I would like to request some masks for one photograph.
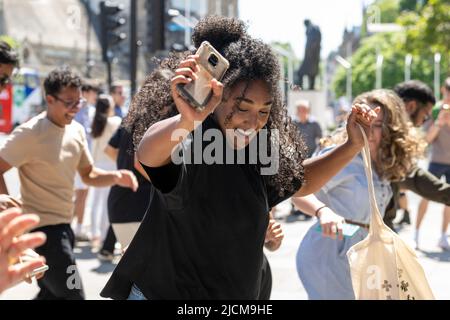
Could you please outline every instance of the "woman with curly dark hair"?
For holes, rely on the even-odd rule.
[[[220,83],[214,78],[210,83],[213,95],[203,111],[198,111],[180,96],[176,85],[189,83],[197,78],[199,56],[188,52],[178,56],[172,55],[161,63],[159,69],[150,76],[133,100],[127,122],[135,128],[134,135],[138,158],[154,185],[148,211],[136,235],[103,291],[102,296],[120,299],[257,299],[259,292],[263,255],[263,247],[271,208],[295,194],[304,195],[314,192],[351,160],[363,146],[363,140],[357,122],[367,128],[376,115],[367,105],[355,107],[348,121],[349,140],[327,156],[311,162],[304,162],[304,146],[295,126],[291,122],[283,105],[279,87],[280,69],[277,58],[269,46],[247,35],[245,24],[238,19],[213,16],[201,20],[193,32],[194,45],[198,47],[206,39],[229,61],[230,66]],[[231,160],[254,156],[254,141],[264,141],[267,135],[270,147],[258,146],[255,161],[246,161],[236,164],[228,158],[231,150]],[[269,173],[260,154],[280,155],[270,161],[278,171]],[[213,161],[205,156],[209,152]]]
[[[370,211],[368,185],[362,156],[358,155],[314,195],[309,195],[303,198],[293,197],[292,201],[303,212],[317,216],[318,220],[309,230],[303,239],[297,252],[297,272],[310,299],[355,299],[350,274],[350,268],[346,254],[350,247],[367,237],[370,218]],[[373,123],[368,137],[368,141],[372,163],[374,169],[373,180],[378,208],[383,215],[392,197],[391,182],[404,180],[422,154],[425,146],[410,122],[402,101],[393,91],[382,89],[364,93],[356,97],[354,103],[363,103],[373,107],[382,107]],[[322,150],[318,154],[325,154],[345,141],[346,134],[343,130],[321,141]],[[359,230],[351,237],[342,237],[343,222],[360,226]],[[322,234],[316,231],[321,226]]]

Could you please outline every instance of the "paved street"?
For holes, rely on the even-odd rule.
[[[273,275],[273,284],[272,299],[300,300],[308,298],[297,275],[295,264],[295,257],[299,243],[309,227],[314,222],[293,221],[286,219],[290,204],[284,203],[279,206],[277,215],[282,223],[285,235],[284,241],[280,249],[275,252],[267,252]],[[439,299],[450,299],[450,252],[442,252],[437,246],[437,242],[440,235],[442,216],[442,206],[431,202],[421,232],[421,243],[422,251],[418,252],[420,259],[435,295]],[[88,299],[100,299],[99,293],[116,265],[109,263],[101,263],[91,251],[90,247],[86,245],[76,248],[78,264],[86,293]],[[0,299],[32,299],[38,291],[36,284],[29,285],[24,283],[3,293]],[[11,194],[15,196],[19,193],[17,172],[13,171],[7,173],[7,184]],[[415,220],[416,211],[420,198],[414,194],[408,193],[409,205],[411,209],[412,221]],[[399,231],[403,238],[412,244],[413,228],[409,226]],[[5,136],[0,136],[0,143],[4,140]]]

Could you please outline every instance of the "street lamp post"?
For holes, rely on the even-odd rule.
[[[411,78],[411,70],[412,56],[411,54],[407,54],[405,57],[405,73],[404,71],[405,76],[404,77],[405,81],[409,81]]]
[[[383,56],[382,54],[378,54],[377,56],[376,65],[376,89],[381,89],[382,87],[382,72]]]
[[[185,44],[186,48],[189,48],[191,45],[191,30],[190,25],[187,25],[185,28]],[[191,18],[191,1],[189,0],[184,0],[185,8],[185,17],[188,22],[190,22]]]
[[[342,57],[338,55],[337,55],[335,59],[340,64],[346,69],[346,96],[348,101],[351,105],[352,99],[352,66],[350,62]]]
[[[85,77],[90,79],[91,75],[92,64],[91,57],[91,50],[90,46],[91,40],[91,28],[92,16],[90,4],[89,2],[86,3],[87,13],[87,20],[86,41],[86,70]]]
[[[283,49],[279,47],[274,47],[275,52],[279,55],[279,62],[282,69],[282,75],[284,71],[284,62],[282,58],[284,56],[287,60],[287,71],[288,83],[288,87],[294,83],[294,65],[292,54],[286,50]],[[285,91],[285,82],[282,77],[280,81],[280,86],[282,89],[283,95]],[[287,98],[287,95],[283,97]]]
[[[440,68],[441,54],[439,53],[435,53],[434,58],[434,91],[436,100],[439,100],[440,96]]]

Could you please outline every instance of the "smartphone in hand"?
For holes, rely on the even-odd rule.
[[[214,78],[219,81],[220,81],[229,67],[229,62],[208,42],[204,40],[196,53],[199,57],[198,64],[199,70],[196,74],[198,78],[187,84],[180,84],[176,86],[181,96],[187,100],[193,107],[202,111],[209,101],[212,95],[212,90],[209,82]]]
[[[352,224],[344,223],[343,225],[342,223],[342,228],[343,236],[349,238],[353,237],[360,228],[359,226]],[[322,229],[320,223],[315,229],[316,231],[321,232],[322,232]],[[338,235],[338,233],[335,234]]]
[[[19,263],[23,263],[37,259],[40,257],[35,251],[31,249],[27,249],[19,258]],[[27,275],[30,279],[31,278],[44,272],[48,270],[49,266],[45,264],[45,265],[42,266],[35,269],[30,273]]]
[[[40,267],[33,270],[29,275],[30,279],[31,278],[44,272],[48,270],[49,268],[49,266],[48,265],[44,265]]]

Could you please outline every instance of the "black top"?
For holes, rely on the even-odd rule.
[[[139,222],[143,218],[149,203],[149,198],[151,186],[150,182],[143,177],[134,167],[134,156],[132,136],[126,129],[120,127],[110,139],[109,144],[113,148],[118,149],[117,168],[131,170],[136,176],[139,186],[135,193],[130,188],[126,188],[115,185],[111,187],[108,199],[108,209],[109,219],[111,223],[116,223]]]
[[[188,164],[186,155],[191,155],[195,146],[195,134],[189,137],[181,144],[183,163],[179,165],[171,164],[158,168],[145,168],[153,183],[149,210],[150,214],[146,214],[139,230],[102,292],[102,296],[117,299],[126,299],[134,282],[148,299],[257,299],[259,295],[263,257],[263,245],[271,208],[293,194],[279,195],[278,189],[268,185],[268,176],[262,176],[257,165],[245,164]],[[210,116],[197,130],[203,131],[208,128],[219,128]],[[299,189],[301,184],[298,180],[295,187]]]

